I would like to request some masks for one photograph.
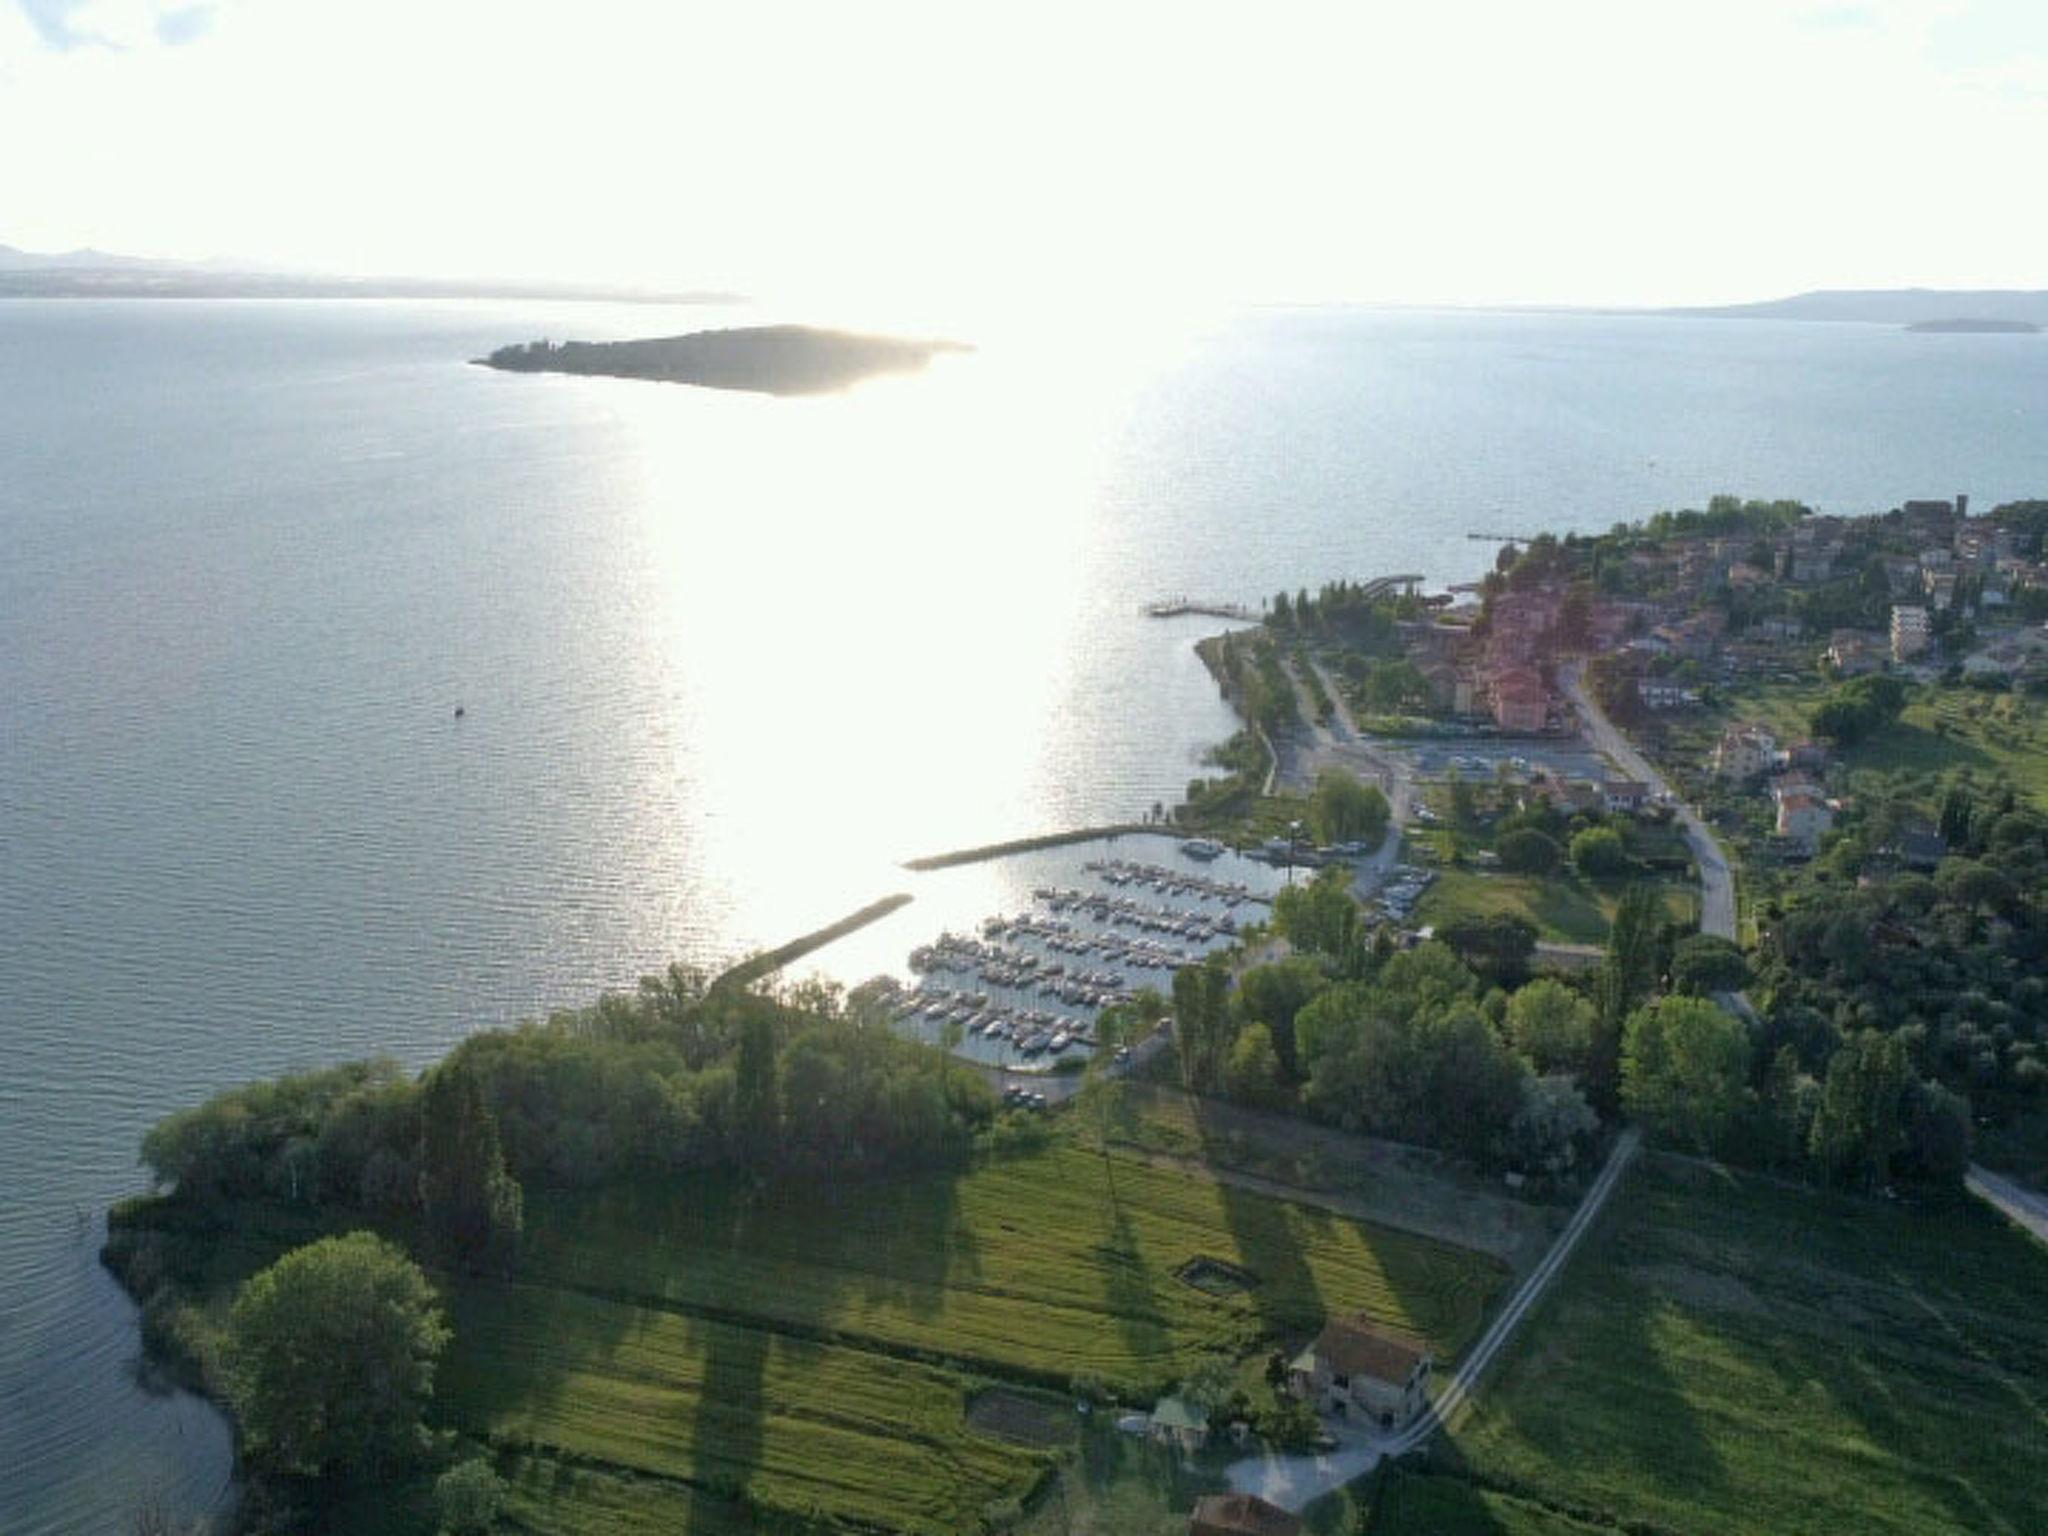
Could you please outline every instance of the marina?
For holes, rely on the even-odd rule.
[[[1174,972],[1239,939],[1273,898],[1247,880],[1127,857],[1070,857],[1055,867],[1042,867],[1007,886],[1019,900],[975,921],[963,922],[956,907],[952,927],[910,950],[906,963],[910,981],[892,981],[884,999],[899,1030],[949,1047],[967,1060],[1029,1072],[1048,1072],[1088,1059],[1097,1046],[1096,1019],[1103,1009],[1133,1001],[1143,989],[1169,993]],[[1244,855],[1228,854],[1231,868],[1259,869]]]

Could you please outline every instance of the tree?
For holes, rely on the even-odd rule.
[[[1903,710],[1907,696],[1906,686],[1898,677],[1874,675],[1853,679],[1834,688],[1812,712],[1809,719],[1815,734],[1847,747],[1889,727]]]
[[[1544,976],[1523,986],[1509,1000],[1506,1019],[1509,1039],[1540,1074],[1579,1074],[1585,1070],[1593,1042],[1596,1014],[1591,1003],[1558,980]]]
[[[1934,1080],[1919,1080],[1906,1094],[1904,1146],[1894,1163],[1903,1176],[1924,1182],[1961,1187],[1968,1169],[1972,1133],[1969,1101]]]
[[[1671,982],[1673,990],[1683,994],[1701,996],[1740,991],[1749,984],[1750,976],[1748,962],[1739,946],[1719,936],[1698,934],[1682,940],[1676,947],[1672,961]]]
[[[744,1155],[756,1162],[769,1156],[775,1146],[780,1125],[780,1110],[777,1086],[777,1051],[772,1018],[764,1007],[749,1007],[741,1020],[734,1069],[734,1106]]]
[[[1252,1023],[1243,1029],[1230,1049],[1225,1078],[1227,1089],[1232,1098],[1254,1106],[1270,1106],[1281,1097],[1283,1077],[1271,1030],[1264,1023]]]
[[[1577,1160],[1579,1149],[1597,1130],[1600,1122],[1573,1081],[1567,1076],[1549,1075],[1526,1080],[1522,1101],[1509,1125],[1507,1141],[1508,1158],[1526,1172],[1556,1177],[1568,1171]]]
[[[1180,1385],[1179,1395],[1192,1406],[1211,1416],[1218,1413],[1230,1400],[1236,1388],[1236,1372],[1233,1362],[1226,1356],[1210,1355],[1203,1357]]]
[[[407,1464],[423,1446],[422,1411],[432,1392],[435,1364],[450,1336],[426,1277],[398,1248],[366,1231],[314,1242],[293,1251],[246,1282],[232,1307],[223,1343],[224,1373],[248,1454],[254,1462],[282,1473],[321,1478],[377,1476]]]
[[[1707,1000],[1673,997],[1640,1008],[1629,1016],[1624,1033],[1621,1071],[1622,1101],[1627,1112],[1661,1135],[1707,1153],[1718,1146],[1741,1106],[1749,1057],[1748,1035],[1741,1021]]]
[[[507,1488],[486,1459],[480,1456],[465,1461],[443,1473],[435,1482],[434,1499],[441,1532],[448,1536],[484,1536],[494,1528],[503,1510]]]
[[[1505,834],[1498,840],[1497,851],[1502,870],[1510,873],[1548,875],[1557,868],[1563,857],[1563,850],[1556,840],[1542,832],[1531,828],[1520,828]]]
[[[1448,776],[1451,818],[1455,826],[1469,829],[1476,821],[1476,801],[1472,784],[1453,768]]]
[[[1892,1157],[1904,1147],[1904,1098],[1912,1078],[1902,1037],[1865,1029],[1846,1038],[1830,1062],[1811,1129],[1809,1151],[1830,1179],[1855,1187],[1874,1190],[1885,1181]]]
[[[1181,967],[1173,977],[1174,1037],[1185,1088],[1194,1093],[1212,1093],[1221,1085],[1230,1039],[1231,1020],[1227,1006],[1229,975],[1219,961]]]
[[[1570,853],[1574,866],[1583,877],[1599,880],[1618,877],[1628,872],[1631,862],[1621,835],[1610,827],[1592,827],[1579,833],[1571,840]]]
[[[1298,1071],[1295,1044],[1295,1019],[1300,1010],[1328,987],[1329,981],[1315,961],[1303,956],[1290,956],[1272,963],[1253,967],[1240,976],[1234,1004],[1242,1019],[1266,1025],[1282,1068],[1290,1074]]]
[[[1322,844],[1372,839],[1380,835],[1388,823],[1390,808],[1386,796],[1377,786],[1365,784],[1349,773],[1332,768],[1319,774],[1308,805],[1311,834]]]
[[[1355,950],[1360,930],[1360,911],[1349,889],[1353,877],[1348,868],[1338,865],[1321,871],[1313,880],[1281,890],[1274,902],[1274,927],[1299,950],[1317,953],[1339,960]]]
[[[422,1103],[421,1190],[428,1241],[444,1262],[464,1270],[510,1269],[523,1222],[523,1191],[506,1170],[497,1122],[483,1098],[475,1072],[452,1060],[434,1071],[426,1081]]]
[[[1516,913],[1467,916],[1442,925],[1437,936],[1483,981],[1512,987],[1527,976],[1539,932],[1532,921]]]

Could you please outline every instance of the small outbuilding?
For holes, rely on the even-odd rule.
[[[1395,1429],[1411,1421],[1427,1405],[1426,1387],[1433,1362],[1428,1350],[1412,1339],[1385,1329],[1364,1313],[1330,1321],[1319,1335],[1289,1366],[1289,1385],[1295,1395],[1325,1413],[1334,1413],[1384,1429]]]
[[[1305,1528],[1299,1517],[1255,1495],[1243,1493],[1205,1495],[1196,1502],[1189,1521],[1188,1536],[1298,1536]]]
[[[1188,1453],[1198,1451],[1207,1441],[1209,1430],[1207,1413],[1177,1394],[1161,1399],[1155,1406],[1150,1417],[1148,1437],[1156,1443],[1166,1444]]]

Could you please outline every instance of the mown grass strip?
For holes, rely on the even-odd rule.
[[[1044,1464],[1038,1455],[971,1431],[964,1416],[966,1382],[954,1373],[865,1352],[537,1287],[476,1284],[465,1287],[453,1305],[457,1342],[445,1367],[442,1395],[448,1415],[461,1427],[501,1444],[648,1473],[772,1508],[912,1531],[953,1532],[972,1528],[989,1502],[1024,1492]]]
[[[1499,1263],[1446,1244],[1353,1221],[1130,1160],[1060,1146],[1028,1158],[995,1163],[962,1176],[796,1191],[752,1201],[734,1186],[620,1190],[550,1206],[531,1231],[524,1273],[531,1279],[834,1337],[918,1352],[1052,1385],[1087,1374],[1135,1394],[1160,1389],[1207,1352],[1239,1353],[1315,1328],[1330,1314],[1360,1309],[1429,1339],[1447,1360],[1469,1340],[1507,1273]],[[1175,1270],[1200,1254],[1240,1265],[1260,1280],[1249,1293],[1216,1299],[1177,1282]]]

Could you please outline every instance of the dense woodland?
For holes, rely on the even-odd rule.
[[[829,1168],[841,1176],[963,1157],[994,1114],[994,1097],[979,1076],[930,1049],[895,1037],[867,996],[808,986],[781,998],[707,987],[699,974],[679,967],[589,1007],[515,1029],[474,1034],[420,1081],[388,1061],[361,1063],[238,1088],[159,1123],[144,1140],[143,1156],[159,1180],[193,1201],[262,1197],[390,1212],[414,1207],[444,1169],[430,1126],[458,1118],[485,1125],[509,1176],[523,1185],[576,1189],[620,1177],[740,1168],[769,1178]],[[446,1112],[422,1114],[438,1094]],[[451,1147],[448,1155],[484,1156],[473,1149]]]

